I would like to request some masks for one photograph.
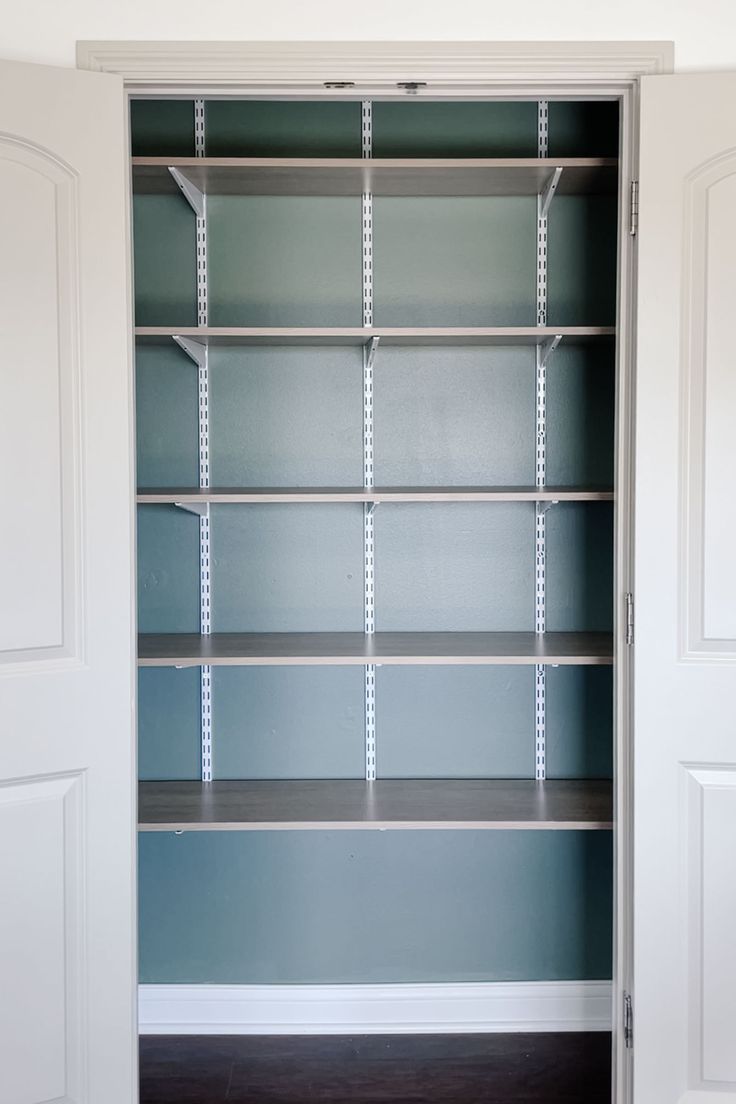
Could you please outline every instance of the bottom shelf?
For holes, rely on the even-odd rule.
[[[139,784],[139,830],[146,831],[361,829],[556,829],[571,830],[612,828],[612,784],[606,781],[562,780],[549,781],[468,779],[462,780],[375,780],[317,780],[221,781],[206,783],[191,781],[152,781]]]

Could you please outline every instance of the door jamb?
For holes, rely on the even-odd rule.
[[[628,1104],[632,1098],[632,1054],[623,1037],[624,993],[633,994],[633,801],[633,681],[626,635],[625,594],[634,592],[633,568],[634,418],[636,271],[636,240],[629,232],[631,182],[638,178],[639,77],[673,71],[673,45],[666,42],[612,43],[317,43],[107,42],[78,42],[77,67],[122,75],[128,96],[280,98],[402,99],[407,95],[428,99],[563,98],[620,100],[622,107],[618,262],[617,351],[616,504],[614,646],[616,667],[615,724],[616,735],[614,809],[613,1074],[614,1104]],[[350,87],[328,88],[325,84],[350,81]],[[398,84],[427,81],[410,90]]]

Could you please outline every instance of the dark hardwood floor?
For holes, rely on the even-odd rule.
[[[318,1101],[327,1104],[525,1104],[607,1104],[610,1100],[610,1035],[606,1033],[571,1033],[567,1034],[335,1036],[147,1036],[141,1037],[141,1104],[310,1104]]]

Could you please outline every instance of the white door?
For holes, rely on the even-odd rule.
[[[119,77],[0,62],[0,472],[2,476],[2,518],[0,526],[0,1104],[131,1104],[135,1099],[134,791],[130,328],[129,324],[126,135],[123,86]]]
[[[736,1099],[736,505],[733,498],[736,459],[736,73],[645,78],[642,82],[636,448],[635,677],[634,1104],[725,1104]]]

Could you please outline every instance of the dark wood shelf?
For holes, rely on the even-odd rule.
[[[183,488],[139,488],[136,501],[141,504],[181,504],[188,505],[260,503],[413,503],[470,502],[601,501],[614,499],[613,490],[603,488],[551,487],[482,487],[478,486],[428,487],[411,487],[397,486],[366,489],[359,487],[295,487]]]
[[[217,830],[392,829],[439,829],[572,830],[611,829],[612,825],[612,784],[603,781],[459,780],[381,780],[372,783],[354,780],[222,781],[207,783],[188,781],[141,782],[139,788],[139,828],[143,831]]]
[[[607,633],[549,633],[538,635],[532,632],[378,632],[371,635],[355,632],[317,633],[284,633],[140,634],[138,641],[139,666],[272,665],[459,664],[495,664],[502,665],[535,664],[598,665],[612,663],[612,635]]]
[[[615,193],[618,180],[618,161],[610,158],[478,158],[452,159],[392,158],[241,158],[223,157],[185,158],[133,157],[132,162],[133,189],[136,194],[179,194],[179,188],[170,171],[175,168],[188,185],[204,195],[284,195],[357,196],[369,192],[376,196],[532,196],[542,193],[557,168],[563,169],[556,190],[561,195]]]
[[[383,345],[396,346],[437,345],[512,345],[537,346],[560,335],[566,343],[581,344],[592,340],[609,339],[615,335],[615,327],[530,326],[526,327],[238,327],[161,327],[135,327],[136,343],[142,345],[165,344],[176,338],[185,338],[209,347],[265,345],[364,345],[377,336]]]

